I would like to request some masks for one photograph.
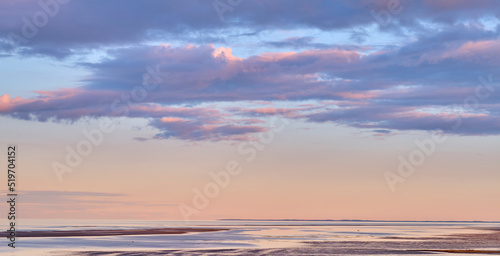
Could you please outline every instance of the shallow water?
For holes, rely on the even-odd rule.
[[[439,247],[450,249],[459,248],[446,240],[440,243],[439,238],[447,238],[452,234],[475,234],[492,232],[481,228],[500,227],[500,222],[387,222],[365,221],[250,221],[238,220],[204,221],[192,221],[188,223],[181,221],[135,221],[113,220],[24,220],[19,223],[19,229],[24,231],[47,230],[130,229],[177,227],[214,227],[231,229],[226,231],[180,234],[156,235],[136,235],[93,237],[18,237],[15,249],[8,247],[6,242],[0,249],[1,255],[71,255],[79,251],[112,251],[119,252],[172,250],[176,249],[189,251],[191,255],[197,255],[195,250],[206,249],[232,249],[227,251],[212,252],[221,255],[244,255],[261,253],[271,255],[301,254],[301,248],[313,249],[320,255],[330,255],[330,251],[335,250],[342,254],[363,254],[363,248],[372,248],[374,254],[389,254],[382,251],[393,247],[398,250],[419,248],[424,249]],[[500,251],[500,245],[487,248]],[[436,238],[436,241],[429,242],[428,238]],[[210,255],[211,251],[203,252],[199,253]],[[422,254],[414,251],[412,254]],[[304,256],[311,252],[304,252]],[[454,240],[458,244],[462,244]]]

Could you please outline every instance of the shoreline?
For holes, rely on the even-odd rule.
[[[375,228],[367,229],[360,225],[359,230],[348,228],[326,228],[318,231],[316,225],[312,225],[304,230],[295,228],[288,229],[272,228],[234,228],[223,225],[211,227],[186,227],[152,228],[144,226],[130,227],[122,229],[99,228],[93,225],[87,225],[88,230],[45,230],[19,231],[17,236],[32,238],[24,240],[33,244],[31,248],[20,246],[19,255],[56,255],[60,256],[71,255],[89,256],[106,255],[124,256],[137,255],[321,255],[427,255],[439,253],[446,253],[463,255],[468,254],[500,255],[500,229],[497,225],[485,226],[447,226],[430,229],[422,225],[419,232],[405,232],[406,228],[415,226],[409,225],[405,228]],[[306,231],[316,230],[317,234],[325,234],[321,240],[310,236]],[[66,248],[59,247],[57,240],[72,244]],[[47,240],[57,246],[52,247],[46,245]],[[422,236],[418,233],[426,231],[431,231]],[[252,236],[258,236],[248,240],[244,239]],[[147,235],[159,235],[151,238]],[[84,226],[70,226],[82,228]],[[201,242],[200,248],[196,245]],[[374,238],[372,234],[378,234]],[[284,239],[284,243],[279,239]]]
[[[103,236],[115,236],[138,235],[153,235],[176,234],[183,234],[201,232],[206,232],[227,231],[230,229],[216,228],[155,228],[151,229],[126,229],[122,230],[118,229],[88,230],[75,230],[67,231],[63,230],[43,231],[16,231],[16,237],[60,237]],[[9,232],[1,232],[0,235],[7,236]]]
[[[319,254],[324,255],[328,254],[349,255],[428,255],[437,253],[464,254],[491,254],[500,255],[500,230],[495,227],[490,229],[491,233],[457,234],[453,234],[446,236],[416,238],[412,237],[406,240],[394,241],[302,241],[300,246],[287,248],[230,248],[208,249],[179,249],[157,250],[140,250],[122,251],[118,250],[100,251],[78,251],[76,255],[85,256],[90,256],[108,254],[119,256],[136,255],[132,253],[146,253],[150,255],[226,255],[312,255]]]

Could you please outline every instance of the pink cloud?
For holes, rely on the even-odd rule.
[[[187,120],[179,118],[171,117],[164,117],[160,119],[162,121],[160,122],[167,123],[179,122],[183,122],[187,121]]]
[[[32,99],[11,98],[7,95],[0,97],[0,111],[4,114],[23,119],[50,120],[76,120],[83,117],[119,116],[110,107],[115,100],[126,98],[141,82],[145,64],[158,63],[158,68],[169,75],[158,83],[158,89],[148,91],[143,101],[122,103],[121,107],[127,107],[127,117],[151,118],[151,125],[159,130],[158,138],[179,138],[189,140],[226,140],[250,138],[252,134],[266,130],[260,126],[263,116],[275,115],[314,122],[336,122],[357,127],[416,129],[428,130],[443,127],[442,116],[416,112],[415,109],[463,102],[464,98],[474,93],[475,88],[463,83],[463,72],[475,73],[469,67],[457,73],[448,65],[465,65],[477,57],[485,65],[489,65],[488,60],[497,61],[495,50],[500,46],[496,39],[447,45],[436,54],[420,55],[414,53],[415,49],[399,49],[365,55],[358,52],[336,49],[318,49],[299,52],[267,53],[244,58],[234,56],[230,47],[216,49],[213,45],[176,47],[165,45],[116,50],[115,57],[100,63],[85,64],[93,72],[82,87],[49,91],[36,91],[40,95]],[[471,115],[466,118],[496,118],[495,113],[488,116]],[[217,103],[234,103],[234,107],[218,108]],[[351,54],[352,63],[346,62],[346,54]],[[239,103],[252,105],[246,108],[238,107]],[[303,104],[304,100],[318,102],[313,104]],[[258,104],[275,105],[262,107]],[[453,58],[453,62],[442,61]],[[405,56],[405,51],[412,53]]]
[[[339,95],[346,99],[367,99],[376,98],[378,93],[366,91],[368,92],[341,92],[337,94]]]

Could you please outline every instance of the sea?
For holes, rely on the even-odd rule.
[[[169,250],[175,255],[191,254],[195,255],[197,251],[203,251],[205,255],[218,255],[218,253],[210,254],[211,250],[223,254],[225,249],[238,250],[243,253],[249,249],[258,249],[271,255],[278,248],[289,248],[285,251],[293,252],[294,248],[309,247],[326,243],[348,244],[352,246],[365,246],[369,243],[384,242],[418,241],[421,237],[422,241],[431,238],[446,238],[452,235],[486,233],[493,228],[500,228],[500,222],[413,221],[372,221],[350,220],[225,220],[203,221],[156,221],[134,220],[74,220],[27,219],[18,221],[16,230],[29,231],[40,231],[118,229],[181,228],[217,228],[228,229],[222,231],[179,234],[153,235],[139,235],[68,237],[16,237],[15,249],[8,246],[9,240],[5,238],[0,248],[0,255],[106,255],[106,251],[111,255],[155,255],[160,251],[168,255]],[[487,250],[500,250],[500,244],[489,248]],[[126,252],[134,252],[137,254],[126,254]],[[331,255],[319,253],[316,255]]]

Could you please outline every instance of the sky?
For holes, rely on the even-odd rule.
[[[498,221],[500,209],[500,179],[498,150],[500,130],[500,1],[395,0],[323,1],[246,0],[136,1],[23,0],[0,2],[0,75],[2,79],[0,95],[0,130],[2,146],[17,145],[19,213],[22,218],[60,218],[206,220],[230,218],[272,219],[466,220]],[[0,162],[7,165],[5,156]]]

